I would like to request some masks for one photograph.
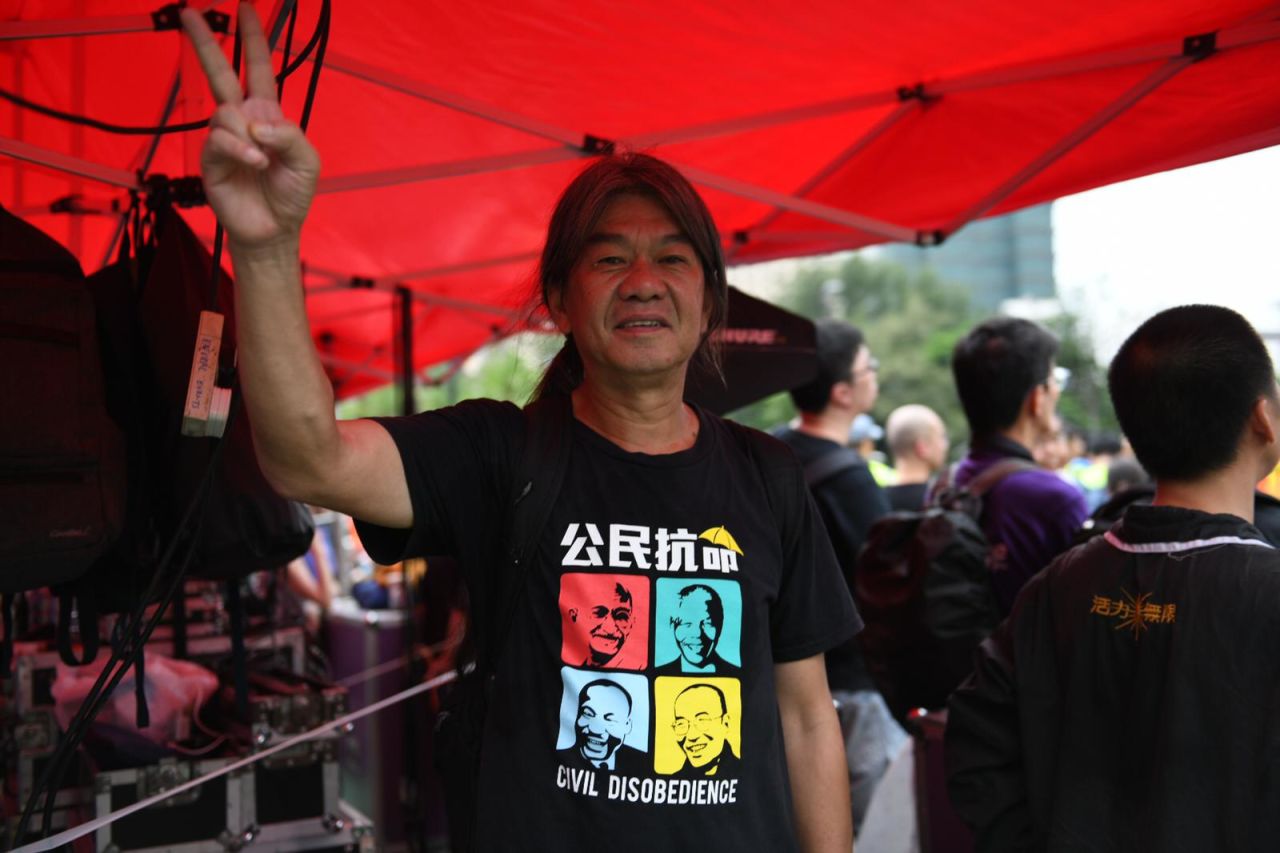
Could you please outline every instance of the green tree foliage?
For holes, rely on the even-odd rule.
[[[896,264],[871,260],[855,255],[838,264],[803,266],[783,288],[775,301],[788,309],[811,318],[834,317],[849,320],[865,333],[870,349],[880,362],[880,396],[872,415],[881,423],[893,408],[911,402],[925,403],[939,412],[954,435],[964,434],[963,419],[951,380],[949,365],[950,353],[956,341],[974,324],[967,293],[927,272],[913,275]],[[787,395],[778,395],[734,413],[734,418],[764,429],[787,421],[796,414]]]
[[[820,263],[802,267],[775,298],[779,305],[810,318],[835,317],[850,321],[865,333],[870,349],[880,362],[880,396],[872,414],[881,425],[892,410],[907,403],[922,403],[939,411],[956,443],[966,438],[967,428],[951,375],[950,360],[955,343],[981,319],[964,288],[941,280],[930,271],[913,273],[896,264],[853,255],[838,264]],[[1116,427],[1105,388],[1105,370],[1094,361],[1092,344],[1076,316],[1064,314],[1047,324],[1061,339],[1060,363],[1072,371],[1073,378],[1059,405],[1065,421],[1091,431]],[[735,419],[765,429],[787,422],[796,414],[788,395],[781,393],[733,413]]]
[[[1094,355],[1093,345],[1078,316],[1068,313],[1063,313],[1045,324],[1060,338],[1058,363],[1072,372],[1068,387],[1059,400],[1058,412],[1065,425],[1077,427],[1089,434],[1108,433],[1119,435],[1120,430],[1107,388],[1106,366],[1098,363]]]
[[[511,401],[521,405],[528,401],[543,371],[563,340],[559,336],[529,332],[515,335],[488,346],[468,359],[464,365],[450,363],[437,366],[428,372],[434,380],[418,385],[415,390],[415,411],[425,411],[449,405],[465,399],[486,398]],[[399,414],[401,410],[401,393],[398,385],[389,385],[338,404],[338,415],[344,418],[372,417]]]

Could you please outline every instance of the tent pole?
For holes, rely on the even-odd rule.
[[[869,146],[903,118],[925,102],[923,98],[912,97],[901,99],[899,105],[884,117],[859,138],[812,176],[792,194],[797,197],[806,197],[815,189]],[[758,222],[743,233],[749,237],[755,232],[765,230],[785,212],[781,209],[776,207]],[[730,261],[743,244],[735,241],[725,261]]]
[[[488,305],[418,291],[400,286],[382,285],[375,283],[368,285],[353,285],[352,281],[366,282],[371,280],[353,279],[347,275],[343,283],[306,289],[306,296],[311,297],[328,293],[341,292],[349,292],[353,289],[366,289],[398,295],[401,290],[407,290],[414,300],[425,305],[498,316],[516,320],[524,319],[524,312],[500,306]]]
[[[399,379],[401,387],[401,415],[411,415],[415,412],[414,390],[413,292],[405,285],[397,285],[395,289],[397,307],[398,331]]]
[[[0,154],[4,154],[32,163],[126,189],[135,190],[139,188],[136,176],[131,172],[114,168],[56,152],[7,137],[0,137]]]
[[[75,39],[70,46],[71,58],[71,112],[83,116],[86,107],[85,78],[87,65],[86,54],[86,42],[82,39]],[[84,256],[84,236],[83,219],[73,215],[68,222],[67,246],[76,257]],[[69,128],[69,144],[71,156],[83,159],[85,152],[85,127],[79,124],[72,124]],[[75,197],[83,194],[84,184],[80,176],[72,175],[68,181],[69,195]],[[78,15],[85,14],[86,0],[76,0],[74,7]]]
[[[742,197],[771,204],[776,207],[792,211],[857,230],[868,232],[897,241],[915,241],[917,234],[915,230],[823,204],[809,201],[722,176],[694,167],[668,161],[685,175],[692,182]]]
[[[128,221],[129,214],[127,209],[121,213],[99,266],[104,267],[111,262]],[[176,74],[156,125],[163,126],[168,122],[176,105],[181,86],[181,70]],[[144,175],[148,174],[163,135],[156,134],[150,138],[138,160],[140,164],[138,172]]]
[[[318,357],[323,365],[340,369],[352,373],[365,375],[379,379],[389,383],[396,380],[396,375],[391,372],[377,368],[367,364],[344,359],[325,353],[317,353]]]
[[[581,148],[560,146],[505,155],[467,159],[434,164],[386,170],[381,170],[322,178],[318,182],[317,193],[322,194],[399,185],[412,182],[436,180],[470,174],[495,172],[567,161],[585,156]]]
[[[1180,55],[1181,42],[1163,42],[1154,44],[1058,58],[1044,62],[982,71],[945,81],[930,81],[927,88],[933,94],[997,87],[1042,79],[1147,63]],[[584,134],[528,118],[351,58],[332,54],[326,58],[326,68],[462,112],[576,148],[581,147]],[[618,140],[635,150],[711,137],[730,135],[779,124],[806,120],[890,104],[899,99],[897,87],[800,107],[652,132]],[[1253,19],[1240,26],[1222,30],[1218,35],[1219,50],[1280,38],[1280,22]]]
[[[409,95],[433,102],[451,109],[534,135],[543,137],[579,149],[584,141],[584,134],[524,116],[512,111],[501,109],[464,96],[422,83],[418,80],[337,54],[328,53],[323,64],[327,70],[334,70]]]
[[[151,32],[155,31],[154,21],[149,14],[89,18],[31,21],[7,21],[0,24],[0,41],[26,40]]]
[[[19,96],[25,96],[25,76],[26,50],[19,49],[14,51],[14,87]],[[13,168],[13,203],[15,207],[22,207],[25,203],[25,170],[21,168]],[[13,114],[12,130],[14,139],[22,140],[25,134],[25,111],[20,109],[14,109]]]
[[[994,190],[951,221],[943,230],[943,234],[952,234],[970,222],[981,217],[1054,163],[1115,119],[1143,98],[1198,60],[1188,56],[1168,61],[1038,157]]]

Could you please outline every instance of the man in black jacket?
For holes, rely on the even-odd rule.
[[[1244,318],[1219,306],[1187,306],[1162,312],[1143,324],[1122,347],[1110,368],[1110,388],[1117,415],[1141,462],[1157,481],[1154,505],[1132,505],[1113,529],[1064,555],[1025,585],[1009,618],[977,653],[975,674],[952,696],[946,742],[950,795],[957,810],[977,830],[978,850],[1271,850],[1280,834],[1280,704],[1280,555],[1254,526],[1254,484],[1280,460],[1280,395],[1266,347]]]

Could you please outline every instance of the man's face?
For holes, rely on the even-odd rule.
[[[922,442],[921,457],[931,471],[937,471],[945,466],[949,449],[949,440],[944,423],[938,418],[932,422],[926,437]]]
[[[591,761],[600,761],[608,759],[622,743],[632,727],[628,700],[621,688],[604,685],[596,685],[587,689],[585,696],[579,705],[576,727],[578,749],[584,758]]]
[[[1051,363],[1048,378],[1032,392],[1041,394],[1040,406],[1035,411],[1035,422],[1037,430],[1037,439],[1048,439],[1059,429],[1060,421],[1056,413],[1056,407],[1062,391],[1056,364]]]
[[[678,599],[678,605],[672,620],[674,635],[681,656],[692,665],[700,667],[705,666],[711,657],[720,636],[721,625],[713,617],[708,605],[710,598],[705,590],[694,590],[685,597]]]
[[[630,601],[624,601],[616,594],[606,600],[592,605],[584,611],[585,628],[588,636],[588,642],[593,658],[599,661],[609,660],[620,652],[632,628],[632,605]]]
[[[682,376],[708,325],[704,270],[695,250],[661,205],[642,195],[620,195],[608,205],[564,289],[549,295],[550,313],[562,332],[572,333],[588,374],[598,373],[605,379]]]
[[[725,741],[729,728],[729,717],[722,707],[720,696],[713,690],[707,687],[693,687],[680,694],[675,701],[673,731],[690,764],[694,767],[702,767],[719,757],[724,748]]]
[[[870,412],[878,397],[878,364],[864,344],[856,352],[852,363],[850,385],[852,391],[851,400],[851,407],[855,415]]]

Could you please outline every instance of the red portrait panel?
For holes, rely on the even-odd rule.
[[[582,573],[562,574],[559,603],[562,625],[562,661],[575,667],[601,669],[641,670],[647,666],[649,655],[650,593],[648,577],[640,575]]]

